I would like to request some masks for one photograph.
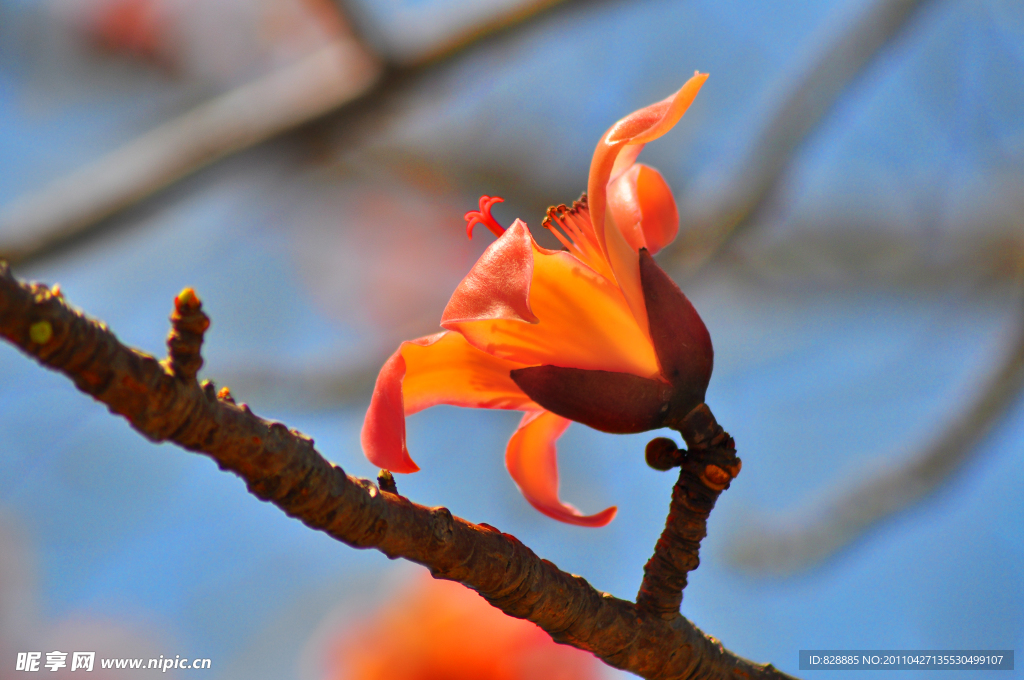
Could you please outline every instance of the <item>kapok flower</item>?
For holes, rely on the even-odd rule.
[[[559,499],[555,442],[573,420],[610,433],[635,433],[676,423],[703,400],[712,369],[713,351],[708,331],[688,299],[650,256],[675,238],[679,218],[671,191],[658,171],[634,161],[644,145],[668,132],[684,114],[708,75],[697,73],[675,93],[616,122],[599,141],[590,168],[587,194],[571,206],[549,208],[543,225],[558,238],[566,250],[548,250],[537,245],[525,223],[518,219],[506,230],[490,214],[491,205],[503,199],[483,196],[478,210],[466,214],[468,235],[480,223],[497,236],[454,292],[441,318],[443,332],[403,343],[380,371],[362,430],[362,446],[371,463],[402,474],[419,470],[406,448],[405,416],[438,404],[525,411],[506,449],[506,467],[527,500],[539,511],[561,521],[584,526],[602,526],[614,519],[615,507],[587,516]]]
[[[408,586],[398,596],[387,602],[367,620],[358,621],[348,630],[331,640],[326,651],[327,678],[355,680],[596,680],[603,676],[602,665],[591,653],[556,643],[534,623],[510,617],[488,604],[481,596],[458,583],[434,580],[424,576]]]

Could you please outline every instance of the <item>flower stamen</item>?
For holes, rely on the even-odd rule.
[[[473,227],[477,224],[481,224],[489,229],[495,236],[499,237],[505,232],[505,228],[500,225],[492,215],[490,211],[493,205],[504,201],[503,198],[496,196],[492,197],[484,195],[479,198],[479,210],[468,211],[464,217],[467,223],[467,237],[472,240],[472,235]]]
[[[592,226],[586,193],[578,200],[573,202],[571,208],[565,205],[553,206],[548,208],[546,216],[541,225],[548,230],[565,246],[568,251],[595,271],[609,279],[615,280],[601,250]]]

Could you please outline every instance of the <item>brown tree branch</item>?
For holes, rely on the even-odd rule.
[[[355,548],[375,548],[391,558],[401,557],[428,567],[434,577],[458,581],[473,589],[508,615],[533,621],[559,642],[592,652],[608,664],[650,679],[719,678],[790,678],[770,665],[762,666],[736,656],[677,613],[670,621],[593,588],[581,577],[563,572],[512,536],[453,516],[445,507],[422,507],[399,495],[381,490],[370,481],[349,476],[314,450],[312,439],[281,424],[261,419],[223,390],[219,396],[209,380],[200,385],[195,379],[199,346],[208,321],[194,293],[188,288],[175,299],[169,358],[165,363],[121,344],[105,326],[66,306],[61,293],[38,284],[22,284],[11,276],[5,263],[0,263],[0,335],[40,363],[71,378],[79,389],[107,405],[113,413],[124,416],[136,430],[152,441],[172,441],[186,449],[208,455],[222,468],[241,476],[252,494],[276,505],[290,516]]]
[[[733,440],[719,425],[708,407],[701,403],[673,427],[681,433],[689,449],[685,451],[673,451],[675,444],[671,440],[660,438],[648,444],[647,458],[652,467],[665,470],[669,465],[681,467],[679,478],[673,488],[670,509],[665,528],[656,545],[654,553],[644,568],[644,576],[637,598],[637,608],[668,620],[678,617],[688,574],[699,566],[699,546],[707,532],[707,520],[721,492],[727,489],[742,467]]]

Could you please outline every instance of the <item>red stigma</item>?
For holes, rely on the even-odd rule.
[[[467,223],[467,236],[472,239],[473,227],[477,224],[481,224],[487,227],[495,236],[500,237],[506,229],[500,225],[490,213],[492,206],[497,203],[503,202],[503,198],[496,196],[492,197],[484,195],[479,198],[479,210],[468,211],[464,216]]]

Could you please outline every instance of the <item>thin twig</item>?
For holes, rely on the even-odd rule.
[[[222,95],[164,124],[81,169],[60,179],[39,193],[24,198],[7,207],[0,216],[0,258],[21,262],[49,251],[52,247],[86,230],[107,217],[219,159],[323,115],[365,92],[378,78],[383,68],[357,41],[341,37],[328,46],[290,66]]]
[[[203,453],[243,479],[252,494],[281,508],[286,514],[355,548],[375,548],[389,557],[401,557],[428,567],[435,577],[458,581],[472,588],[508,615],[533,621],[558,641],[591,652],[609,664],[653,680],[693,678],[791,678],[770,666],[761,666],[737,657],[680,615],[668,622],[629,603],[596,590],[582,578],[560,571],[553,563],[541,559],[513,536],[454,517],[445,507],[428,508],[380,489],[370,481],[349,476],[314,450],[312,439],[277,422],[264,421],[225,393],[218,395],[211,382],[197,383],[190,370],[174,368],[192,365],[207,321],[191,289],[178,296],[172,322],[171,357],[164,363],[121,344],[107,328],[66,306],[61,295],[38,284],[20,284],[0,262],[0,335],[37,361],[70,377],[79,389],[107,405],[113,413],[124,416],[139,433],[153,441],[171,441],[188,450]]]
[[[799,64],[790,76],[782,78],[779,90],[772,99],[776,102],[743,152],[732,159],[728,167],[716,170],[712,188],[694,192],[684,197],[680,204],[681,236],[666,250],[675,271],[692,275],[714,256],[738,228],[749,220],[772,192],[800,145],[821,123],[836,102],[879,52],[895,38],[924,0],[872,0],[851,23],[829,29],[821,38],[813,56]]]
[[[747,525],[752,527],[735,535],[727,552],[732,562],[752,571],[785,575],[810,568],[843,548],[886,519],[908,508],[929,495],[960,471],[981,450],[979,445],[1024,390],[1024,317],[1022,313],[1016,335],[1001,361],[982,384],[977,397],[951,416],[949,425],[916,453],[867,475],[825,491],[817,500],[790,513],[774,522],[753,519]]]

